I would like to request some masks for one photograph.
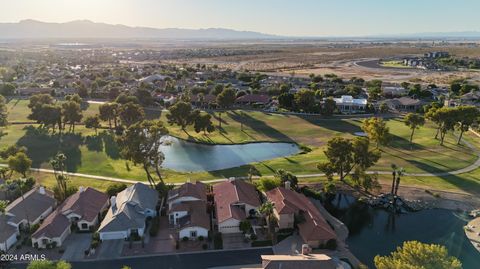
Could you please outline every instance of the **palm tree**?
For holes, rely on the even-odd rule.
[[[396,182],[395,190],[394,195],[396,198],[398,190],[401,178],[401,176],[403,176],[405,172],[404,168],[399,168],[396,172],[397,175]]]
[[[274,217],[274,205],[272,202],[268,201],[264,203],[259,207],[259,212],[264,216],[267,222],[268,233],[273,237],[271,231],[272,221]]]
[[[255,166],[251,165],[248,172],[248,180],[251,184],[253,180],[254,175],[255,176],[259,176],[261,175],[260,172]]]
[[[391,164],[392,172],[392,181],[391,192],[392,196],[394,194],[395,184],[396,178],[397,166],[395,164]]]

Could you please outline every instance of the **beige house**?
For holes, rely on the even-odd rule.
[[[304,241],[313,248],[321,247],[331,240],[336,240],[336,235],[314,204],[304,195],[289,189],[278,187],[266,193],[267,199],[274,204],[274,213],[278,221],[278,225],[280,229],[290,228],[294,228],[295,216],[301,217],[303,221],[297,224],[300,235]]]
[[[243,180],[237,180],[231,180],[219,183],[213,186],[213,190],[215,202],[216,216],[218,227],[218,231],[221,233],[240,233],[240,222],[251,216],[256,215],[258,208],[261,204],[258,193],[253,185],[248,183]]]
[[[47,217],[37,231],[32,234],[32,245],[37,248],[41,248],[58,247],[62,245],[64,241],[71,232],[71,226],[74,224],[79,231],[92,231],[98,225],[101,212],[107,210],[109,200],[107,195],[92,188],[81,188],[78,192],[68,198],[52,213]]]

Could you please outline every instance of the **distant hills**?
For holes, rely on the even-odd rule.
[[[179,40],[196,39],[213,40],[270,39],[284,39],[288,40],[303,39],[309,40],[316,39],[360,39],[364,40],[377,39],[480,39],[480,32],[476,31],[424,33],[396,34],[387,34],[363,36],[352,36],[348,37],[336,36],[326,37],[304,36],[290,37],[274,35],[251,31],[243,31],[221,28],[195,29],[169,28],[134,27],[117,24],[98,23],[87,20],[78,20],[62,23],[51,23],[34,20],[23,20],[17,23],[0,23],[0,39],[111,39],[174,39]]]
[[[115,25],[103,23],[97,23],[87,20],[79,20],[63,23],[50,23],[33,20],[23,20],[17,23],[0,23],[0,39],[43,39],[50,38],[69,39],[92,38],[100,38],[104,39],[113,38],[128,38],[151,39],[267,39],[278,38],[278,36],[249,31],[242,31],[220,28],[196,29],[167,28],[163,29],[144,27],[133,27],[122,25]]]

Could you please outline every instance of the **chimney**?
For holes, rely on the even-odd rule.
[[[290,190],[291,188],[291,182],[287,180],[288,181],[285,181],[284,185],[285,189]]]
[[[46,194],[45,189],[45,187],[41,186],[40,186],[38,190],[39,194],[44,195]]]
[[[114,214],[117,208],[116,207],[116,196],[112,196],[110,199],[110,203],[112,208],[112,211]]]
[[[312,250],[310,246],[307,244],[302,244],[302,255],[309,255],[311,254],[311,250]]]
[[[79,188],[79,192],[82,193],[85,191],[85,187],[81,186]]]
[[[231,182],[235,181],[235,177],[232,177],[228,178],[228,181]]]

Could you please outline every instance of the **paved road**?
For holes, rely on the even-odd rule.
[[[121,268],[125,265],[129,266],[133,269],[147,269],[151,268],[160,269],[206,269],[212,267],[238,265],[257,264],[261,264],[261,255],[273,255],[272,248],[257,248],[255,249],[242,250],[222,251],[204,252],[184,254],[148,256],[116,259],[112,260],[105,260],[78,262],[72,262],[72,269],[91,269],[95,268],[110,269],[117,269]],[[27,264],[14,264],[8,268],[25,268]]]

